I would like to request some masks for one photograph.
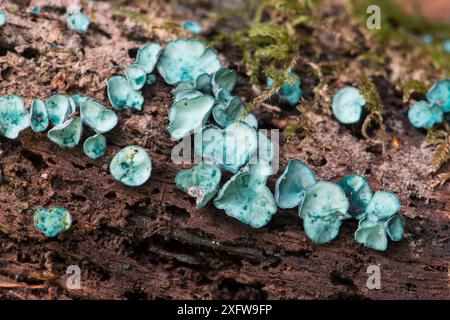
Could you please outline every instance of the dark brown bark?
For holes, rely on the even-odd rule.
[[[325,114],[307,114],[315,130],[309,137],[294,136],[289,143],[283,142],[280,148],[281,171],[289,158],[298,157],[307,162],[321,178],[334,181],[347,174],[358,173],[366,175],[374,189],[392,190],[400,197],[406,224],[405,238],[397,243],[390,243],[387,251],[382,253],[362,247],[352,239],[357,223],[353,221],[344,222],[338,239],[326,245],[313,245],[304,233],[302,223],[295,210],[279,210],[267,227],[255,231],[210,205],[204,209],[195,209],[194,201],[174,187],[175,174],[185,166],[173,164],[170,157],[173,144],[167,133],[167,110],[171,103],[170,89],[159,77],[157,84],[144,89],[145,101],[143,113],[120,113],[120,125],[106,136],[109,144],[106,157],[93,161],[84,156],[81,146],[71,150],[61,150],[44,135],[25,130],[15,142],[0,138],[0,148],[4,151],[0,164],[6,182],[0,186],[0,298],[26,299],[107,298],[122,299],[185,298],[312,299],[316,298],[387,299],[449,299],[450,217],[450,192],[448,184],[432,192],[429,187],[433,178],[427,173],[432,155],[431,150],[419,148],[424,135],[408,124],[399,91],[387,79],[381,78],[377,83],[387,108],[385,115],[389,137],[396,136],[400,142],[399,150],[388,146],[388,155],[384,159],[378,149]],[[82,36],[66,31],[64,16],[53,6],[36,19],[23,12],[9,14],[9,24],[0,31],[0,94],[15,93],[24,97],[28,104],[34,96],[44,99],[57,92],[86,94],[109,106],[105,94],[106,80],[132,62],[129,52],[150,40],[165,41],[176,36],[157,29],[158,35],[150,35],[132,21],[113,14],[109,4],[90,3],[88,12],[97,17],[88,33]],[[119,148],[135,143],[146,148],[153,159],[153,172],[150,181],[140,188],[129,188],[112,179],[108,169],[110,159]],[[33,226],[34,209],[61,204],[72,212],[75,222],[70,230],[54,239],[45,238]],[[264,128],[283,128],[292,111],[275,112],[262,106],[255,111]],[[225,54],[224,61],[239,70],[244,82],[237,92],[249,101],[253,95],[242,69],[239,55],[223,44],[218,50]],[[82,270],[80,290],[66,290],[66,267],[78,264]],[[367,266],[377,264],[381,269],[381,290],[367,290]],[[157,17],[175,13],[164,7]],[[272,190],[276,176],[268,181]],[[57,49],[49,49],[52,42],[57,42]],[[308,75],[302,75],[306,88]],[[312,89],[305,89],[306,96]]]

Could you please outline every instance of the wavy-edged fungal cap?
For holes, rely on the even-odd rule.
[[[90,24],[90,20],[89,19],[84,13],[80,12],[76,12],[69,15],[67,19],[67,24],[69,28],[69,29],[73,30],[77,32],[84,33],[86,32]]]
[[[23,99],[17,95],[11,94],[12,95],[0,96],[0,131],[6,138],[11,139],[16,139],[21,131],[25,129],[29,126],[29,119],[28,111],[25,109]]]
[[[275,187],[275,199],[279,207],[284,209],[293,208],[300,205],[303,202],[307,188],[314,184],[316,181],[316,176],[312,170],[304,163],[297,159],[290,159],[285,170],[281,176],[277,179]]]
[[[139,65],[135,64],[128,66],[125,68],[125,72],[128,82],[130,86],[133,90],[139,90],[146,84],[147,76],[147,75],[143,67]]]
[[[270,190],[266,185],[267,177],[272,174],[272,169],[269,163],[259,158],[255,164],[250,164],[243,168],[228,181],[223,186],[219,191],[217,198],[214,201],[214,205],[220,209],[224,209],[227,215],[249,225],[253,228],[260,228],[266,225],[271,219],[272,215],[276,213],[277,209],[276,203]]]
[[[450,112],[450,79],[445,79],[439,81],[434,84],[427,94],[427,99],[430,104],[437,104],[442,107],[443,111],[446,112]]]
[[[232,123],[225,128],[221,129],[213,125],[208,125],[204,127],[196,134],[195,141],[195,151],[198,155],[213,161],[226,170],[231,172],[236,173],[241,166],[245,165],[256,151],[258,143],[257,134],[255,130],[244,122],[237,121]]]
[[[182,25],[183,29],[190,32],[194,34],[200,34],[202,30],[201,26],[198,23],[194,21],[184,21]]]
[[[132,88],[125,77],[116,75],[111,77],[108,81],[107,90],[108,97],[111,104],[114,108],[119,109],[129,109],[133,108],[140,111],[144,102],[144,98],[140,92]]]
[[[41,132],[46,130],[49,124],[49,121],[47,111],[45,104],[42,100],[38,99],[33,99],[31,104],[29,116],[29,121],[31,129],[35,132]]]
[[[161,47],[159,44],[155,43],[148,43],[138,50],[138,52],[136,58],[136,64],[142,67],[145,71],[148,74],[152,73],[155,67],[161,52]]]
[[[83,150],[86,155],[90,158],[92,159],[96,159],[101,157],[105,154],[107,146],[107,142],[105,137],[101,134],[94,134],[96,135],[90,137],[86,139],[83,145]]]
[[[108,109],[92,99],[88,99],[81,104],[80,109],[80,114],[82,122],[87,125],[91,128],[97,133],[105,133],[113,129],[117,125],[118,121],[118,117],[116,113],[112,110]]]
[[[168,129],[169,133],[173,139],[178,140],[186,136],[191,134],[206,123],[208,119],[214,104],[214,97],[207,95],[200,94],[199,95],[182,98],[174,103],[170,108],[169,113],[169,121],[170,121]]]
[[[256,130],[258,130],[259,125],[258,121],[256,117],[253,113],[249,113],[241,120],[246,123],[252,127]]]
[[[232,92],[236,84],[237,79],[237,75],[236,71],[231,69],[226,68],[222,68],[218,70],[212,75],[211,82],[212,92],[213,92],[216,98],[218,98],[218,94],[220,90],[224,90],[230,93]]]
[[[115,179],[128,186],[134,187],[135,186],[139,186],[145,183],[150,178],[152,169],[152,164],[151,159],[146,150],[138,146],[127,146],[119,151],[112,159],[110,165],[110,170],[111,174]]]
[[[47,136],[52,142],[56,143],[59,147],[64,148],[72,148],[78,145],[81,138],[82,132],[82,123],[80,117],[75,117],[66,121],[62,124],[54,127],[48,131]]]
[[[5,12],[4,11],[0,11],[0,27],[4,26],[7,22],[7,16]]]
[[[196,198],[196,208],[203,208],[216,194],[219,188],[219,184],[221,179],[221,173],[220,168],[213,164],[204,163],[200,163],[189,169],[178,172],[175,179],[177,187],[188,194],[190,196]]]
[[[348,214],[349,203],[343,190],[339,185],[325,181],[318,181],[307,189],[302,206],[299,206],[299,215],[304,221],[304,229],[306,234],[314,243],[321,244],[329,242],[335,238],[338,234],[342,220],[352,217]]]
[[[400,203],[397,197],[392,192],[376,191],[373,196],[372,199],[366,209],[366,217],[362,220],[360,220],[358,228],[355,233],[355,237],[356,241],[362,244],[366,247],[381,251],[387,250],[387,235],[394,241],[400,241],[403,235],[404,223],[400,216],[396,214],[400,208]]]
[[[279,90],[278,93],[281,99],[286,101],[292,106],[296,105],[300,99],[302,95],[301,84],[301,80],[299,76],[294,72],[289,72],[288,76],[293,79],[292,81],[283,83],[283,84]],[[274,84],[273,79],[269,78],[267,80],[267,85],[271,88]]]
[[[350,203],[350,207],[349,212],[353,217],[359,220],[365,216],[365,212],[368,205],[371,199],[373,194],[369,184],[366,179],[362,176],[358,175],[348,175],[336,182],[343,188],[343,189]]]
[[[363,96],[361,91],[354,87],[348,86],[341,89],[337,92],[333,98],[332,105],[332,109],[333,113],[337,120],[344,124],[350,124],[357,123],[360,119],[362,114],[363,108],[366,104],[366,101]]]
[[[43,233],[48,237],[54,237],[63,232],[69,229],[72,223],[72,217],[69,211],[64,208],[58,206],[54,206],[47,210],[43,208],[36,210],[34,214],[34,224],[36,229]]]
[[[435,123],[443,118],[443,114],[438,111],[443,109],[435,104],[433,108],[425,101],[419,101],[414,103],[408,111],[408,118],[410,122],[414,127],[419,128],[428,128],[432,127]]]
[[[245,107],[240,97],[235,96],[226,104],[218,103],[214,108],[212,113],[215,121],[222,128],[239,119],[242,114],[245,110]]]
[[[81,94],[75,94],[70,97],[72,100],[75,107],[74,108],[75,110],[80,109],[81,104],[90,98]]]
[[[178,39],[167,43],[157,65],[157,69],[166,82],[171,85],[184,81],[194,84],[197,77],[204,73],[211,74],[221,68],[221,63],[219,57],[213,49],[207,47],[201,41],[189,39]]]
[[[45,101],[45,104],[50,122],[54,125],[61,125],[72,112],[74,112],[75,104],[73,106],[68,97],[60,94],[57,94],[52,96]]]

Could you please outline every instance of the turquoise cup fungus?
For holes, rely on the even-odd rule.
[[[115,179],[128,186],[132,187],[141,186],[151,177],[152,165],[151,159],[146,150],[138,146],[127,146],[119,151],[113,158],[110,163],[110,173]]]
[[[292,79],[284,83],[278,91],[278,95],[279,95],[281,99],[286,101],[292,106],[296,105],[300,99],[302,95],[301,84],[301,80],[299,76],[294,72],[289,72],[288,76]],[[274,84],[273,79],[269,78],[267,80],[267,85],[271,88]]]
[[[34,214],[34,222],[35,228],[41,232],[48,237],[54,237],[63,232],[68,230],[72,223],[72,217],[69,211],[64,208],[57,206],[55,206],[47,210],[43,208],[36,210]]]
[[[366,100],[364,98],[362,94],[358,89],[354,87],[349,86],[343,88],[339,90],[333,98],[332,105],[332,110],[333,114],[340,123],[346,124],[350,124],[357,123],[361,119],[363,108],[366,104]]]
[[[450,112],[450,79],[446,79],[436,82],[427,93],[427,98],[428,102],[432,105],[436,104],[442,107],[442,108],[445,113]]]
[[[92,159],[96,159],[101,157],[105,154],[107,146],[107,142],[105,137],[101,134],[94,134],[96,135],[90,137],[86,139],[83,145],[83,150],[86,155],[90,158]]]
[[[90,24],[90,20],[89,19],[84,13],[80,12],[76,12],[76,13],[69,14],[67,21],[68,28],[72,30],[80,33],[84,33],[87,31]]]
[[[29,115],[29,121],[31,129],[35,132],[40,132],[44,131],[48,128],[49,124],[49,122],[47,110],[45,104],[42,100],[38,99],[33,99],[31,105]]]
[[[202,30],[201,26],[196,22],[194,21],[184,21],[182,24],[183,29],[190,32],[194,34],[200,34]]]
[[[349,201],[350,205],[349,211],[350,215],[356,219],[361,220],[365,215],[366,209],[368,205],[372,198],[372,191],[369,184],[365,178],[359,175],[348,175],[338,181],[337,180],[337,184],[342,187]]]
[[[48,131],[47,136],[49,140],[57,144],[61,148],[73,148],[79,144],[81,138],[82,132],[82,123],[80,117],[75,117],[66,121],[60,125],[54,127]]]
[[[23,99],[17,95],[11,94],[12,95],[0,96],[0,133],[4,135],[7,139],[16,139],[21,131],[29,127],[29,116],[28,112],[25,108]]]
[[[116,113],[112,110],[108,109],[92,99],[88,99],[81,104],[80,109],[80,114],[82,122],[87,125],[97,133],[105,133],[113,129],[117,125],[118,121],[118,117]]]

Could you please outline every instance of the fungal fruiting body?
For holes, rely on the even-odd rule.
[[[182,25],[182,26],[185,30],[190,32],[194,34],[200,34],[202,30],[201,26],[196,22],[194,21],[184,21]]]
[[[110,172],[115,179],[128,186],[133,186],[131,187],[139,186],[145,183],[151,177],[152,164],[151,159],[146,150],[138,146],[127,146],[118,152],[111,161],[110,166]]]
[[[48,237],[54,237],[63,232],[69,229],[72,223],[72,218],[70,212],[62,207],[55,206],[47,210],[43,208],[36,210],[34,214],[34,224],[37,230],[43,233]]]
[[[366,101],[363,96],[361,92],[356,88],[349,86],[343,88],[339,90],[333,98],[332,105],[332,111],[337,120],[344,124],[350,124],[357,123],[360,119],[362,114],[363,108],[366,104]]]
[[[56,143],[59,147],[64,148],[73,148],[78,145],[80,141],[82,133],[82,123],[80,117],[75,117],[68,120],[61,124],[54,127],[48,131],[47,136],[52,142]]]
[[[4,11],[0,11],[0,27],[4,26],[6,24],[7,20],[7,16],[5,12]]]
[[[86,139],[83,145],[83,150],[86,155],[90,158],[92,159],[96,159],[101,157],[105,154],[107,146],[106,138],[101,134],[94,134],[96,135],[90,137]]]
[[[11,139],[16,139],[21,131],[25,129],[29,126],[29,115],[27,110],[25,109],[23,99],[16,95],[12,94],[10,95],[0,96],[0,131],[6,138]]]
[[[189,169],[178,172],[175,179],[177,187],[185,192],[190,196],[196,198],[196,204],[197,208],[202,208],[215,196],[219,188],[219,184],[221,179],[221,171],[216,165],[205,163],[200,163]]]
[[[281,99],[286,101],[292,106],[296,105],[300,99],[302,95],[301,84],[301,80],[299,76],[294,72],[289,72],[288,76],[291,80],[284,82],[281,87],[278,91],[278,93]],[[274,84],[273,79],[269,78],[267,80],[267,85],[271,88]]]
[[[67,19],[67,24],[69,28],[70,29],[77,32],[81,33],[85,33],[87,30],[90,24],[90,20],[89,19],[84,13],[80,12],[76,12],[76,13],[69,14],[68,18]]]
[[[342,220],[347,219],[352,217],[348,214],[349,202],[343,190],[339,185],[325,181],[318,181],[307,189],[302,205],[299,208],[299,215],[303,220],[304,229],[306,234],[314,243],[321,244],[329,242],[335,238],[338,234]]]
[[[144,69],[145,73],[149,74],[152,73],[158,61],[161,49],[160,45],[156,43],[148,43],[138,50],[138,51],[135,64],[140,66]]]
[[[146,84],[147,76],[145,69],[141,66],[136,64],[134,64],[125,68],[125,73],[129,84],[133,90],[139,90]]]
[[[90,127],[97,133],[105,133],[113,129],[117,125],[118,121],[118,117],[114,111],[108,109],[92,99],[88,99],[81,104],[80,109],[80,114],[82,122]]]
[[[42,100],[38,99],[33,99],[30,109],[30,116],[29,118],[30,126],[34,132],[41,132],[46,130],[49,124],[49,122],[47,110],[45,104]]]
[[[350,203],[349,212],[354,218],[360,220],[365,216],[365,212],[367,207],[369,203],[372,198],[372,191],[369,184],[365,178],[359,175],[349,175],[337,181],[337,184],[342,187]]]
[[[367,247],[377,250],[382,251],[386,250],[388,241],[387,236],[394,241],[398,241],[402,238],[404,230],[404,223],[400,216],[396,214],[400,208],[400,203],[398,199],[393,193],[381,191],[374,192],[374,194],[366,209],[364,219],[360,220],[358,228],[355,233],[355,240]]]
[[[183,81],[189,82],[194,84],[196,79],[202,74],[211,74],[220,69],[221,67],[221,63],[218,56],[214,50],[205,46],[201,41],[189,39],[180,39],[168,42],[162,53],[157,66],[159,73],[168,84],[173,85]]]
[[[450,39],[447,39],[443,41],[442,44],[443,51],[449,54],[450,54]]]
[[[435,104],[431,105],[425,101],[418,101],[412,105],[408,112],[408,118],[410,122],[414,127],[419,128],[431,128],[434,124],[443,122],[443,109],[439,105]]]
[[[52,96],[45,101],[45,105],[47,110],[49,121],[54,125],[60,125],[67,119],[68,115],[75,111],[75,105],[72,105],[68,97],[60,94],[57,94]]]
[[[113,76],[108,80],[107,91],[108,97],[111,104],[114,108],[119,109],[133,109],[141,110],[143,105],[144,99],[142,95],[139,91],[133,89],[126,78],[122,76]]]
[[[427,93],[427,98],[428,102],[432,105],[436,104],[443,108],[443,112],[450,112],[450,79],[445,79],[435,83]]]

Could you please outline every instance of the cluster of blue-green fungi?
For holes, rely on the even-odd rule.
[[[50,127],[47,133],[48,139],[62,148],[73,148],[77,146],[81,139],[83,131],[83,124],[89,127],[95,134],[86,139],[83,145],[83,149],[86,155],[92,159],[96,159],[104,155],[106,150],[106,139],[103,134],[113,129],[118,124],[118,117],[115,112],[103,106],[94,100],[79,94],[68,96],[57,94],[50,97],[45,102],[39,99],[33,99],[29,109],[25,108],[23,99],[17,95],[11,94],[12,95],[0,96],[0,132],[6,137],[10,139],[16,139],[21,131],[29,127],[35,132],[39,133],[45,131]]]
[[[90,20],[89,19],[84,13],[80,12],[73,12],[75,13],[70,13],[67,18],[67,24],[68,28],[76,32],[82,33],[86,32],[90,24]]]

